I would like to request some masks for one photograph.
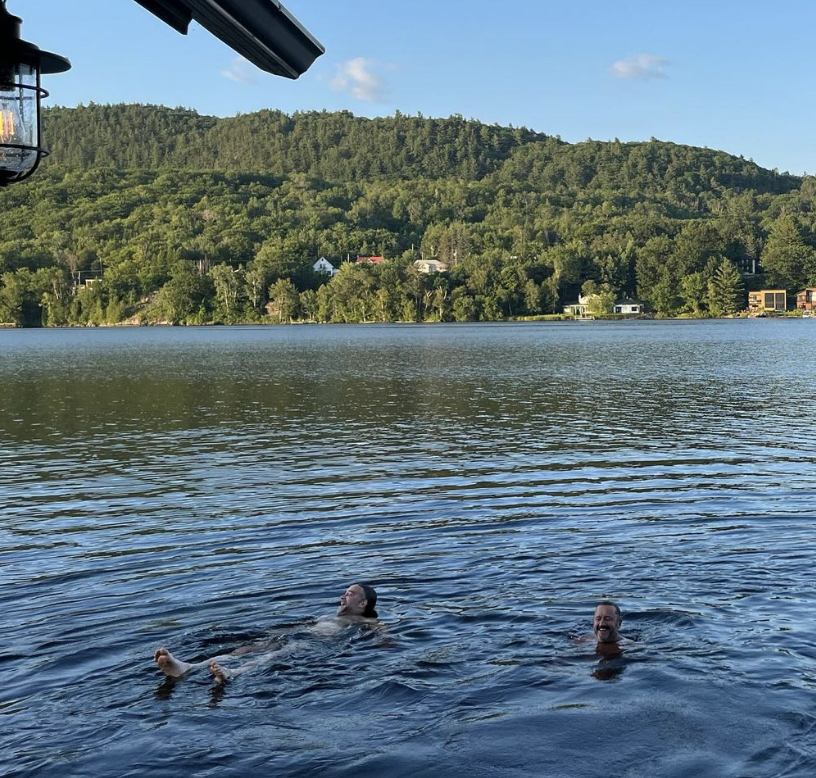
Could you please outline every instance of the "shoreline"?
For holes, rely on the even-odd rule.
[[[323,326],[328,325],[356,326],[394,324],[409,326],[441,325],[554,323],[579,323],[583,324],[619,322],[720,321],[751,320],[759,319],[776,320],[809,319],[814,317],[803,316],[799,313],[771,314],[760,316],[742,315],[719,317],[704,317],[684,316],[672,317],[648,315],[600,315],[590,319],[561,315],[548,315],[529,317],[518,317],[489,321],[389,321],[323,322],[312,320],[300,320],[288,322],[259,321],[215,322],[207,322],[201,323],[125,321],[113,323],[24,326],[0,322],[0,329],[6,330],[21,329],[97,329],[120,328],[231,327]]]

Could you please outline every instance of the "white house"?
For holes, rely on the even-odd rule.
[[[613,306],[613,313],[618,314],[643,314],[643,304],[635,299],[625,298],[615,302]]]
[[[582,295],[579,294],[578,302],[569,304],[564,306],[564,313],[572,315],[579,318],[586,318],[588,315],[588,310],[591,305],[596,302],[599,296],[598,294]]]
[[[313,265],[313,271],[317,273],[324,273],[333,276],[339,271],[322,255]]]
[[[446,262],[439,260],[418,260],[413,263],[419,272],[425,274],[439,272],[446,272],[448,269],[448,265]]]

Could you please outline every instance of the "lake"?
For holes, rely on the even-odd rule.
[[[816,772],[816,655],[812,569],[816,540],[816,457],[811,432],[816,422],[816,321],[767,320],[444,325],[388,325],[0,331],[0,573],[3,622],[0,760],[3,775],[45,778],[73,776],[523,776],[691,778],[812,777]],[[167,680],[151,661],[157,646],[196,660],[270,638],[302,647],[222,685],[204,670]],[[313,619],[333,612],[344,587],[357,580],[377,586],[382,629],[352,626],[333,636],[313,636]],[[570,639],[590,630],[594,604],[611,597],[623,608],[623,633],[637,642],[612,659]]]

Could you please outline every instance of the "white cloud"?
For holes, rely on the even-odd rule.
[[[647,54],[640,54],[633,57],[616,61],[612,67],[612,73],[619,78],[645,80],[667,78],[666,66],[670,64],[668,60],[658,56]]]
[[[383,102],[387,91],[387,86],[383,78],[372,71],[379,64],[373,60],[359,57],[347,61],[337,67],[337,72],[330,82],[331,87],[337,91],[347,91],[356,99],[372,102]]]
[[[255,83],[254,74],[255,66],[243,57],[237,56],[231,61],[229,69],[223,70],[219,73],[223,77],[238,83],[247,84]]]

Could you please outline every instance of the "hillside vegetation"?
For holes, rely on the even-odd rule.
[[[47,110],[43,125],[52,154],[31,180],[0,192],[0,321],[31,325],[98,324],[134,320],[188,323],[308,320],[353,321],[487,320],[557,313],[582,292],[595,292],[601,309],[622,296],[642,299],[656,315],[729,315],[744,307],[747,288],[784,287],[791,293],[816,282],[816,181],[764,169],[727,153],[652,140],[645,143],[597,142],[570,143],[526,129],[488,125],[454,116],[446,119],[401,116],[367,120],[348,113],[262,111],[223,120],[186,110],[134,104]],[[449,271],[422,276],[413,265],[420,258],[446,261]],[[342,270],[330,280],[310,270],[321,254]],[[343,262],[361,255],[381,255],[388,261],[377,265]]]

